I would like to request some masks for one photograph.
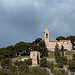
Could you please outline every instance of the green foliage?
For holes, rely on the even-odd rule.
[[[10,66],[12,67],[10,69],[12,73],[17,72],[17,68],[14,64],[14,66]]]
[[[66,40],[66,38],[62,36],[60,36],[55,39],[57,40],[59,41],[60,40]]]
[[[22,64],[18,67],[19,69],[19,71],[17,72],[12,71],[12,73],[10,70],[4,69],[0,69],[0,75],[19,75],[17,74],[22,75],[50,75],[48,71],[45,69],[43,69],[39,67],[32,67],[34,68],[31,67],[30,69],[28,65],[22,65]],[[16,67],[12,68],[15,69],[15,68]],[[17,69],[16,68],[16,70],[17,70]]]
[[[72,40],[71,41],[74,45],[75,40],[75,36],[71,36],[67,37],[68,40]]]
[[[27,54],[26,55],[30,53],[29,44],[28,46],[29,43],[24,42],[20,42],[15,45],[16,53],[21,54],[22,51],[27,50]]]
[[[32,42],[35,44],[39,44],[40,40],[41,41],[43,40],[40,38],[38,38],[34,41]]]
[[[18,75],[18,73],[16,72],[14,72],[10,75]]]
[[[40,66],[43,67],[47,67],[47,62],[45,58],[42,58],[40,61]]]
[[[71,70],[69,71],[75,72],[75,60],[70,60],[69,63],[69,67],[67,67]]]
[[[74,75],[74,73],[71,73],[71,75]]]
[[[7,69],[1,69],[0,67],[0,75],[11,75],[11,72],[6,70]]]
[[[64,46],[63,45],[61,46],[62,56],[64,56]]]
[[[72,60],[69,60],[69,67],[67,67],[71,70],[69,71],[75,72],[75,54],[73,54],[73,56]]]
[[[61,68],[63,68],[64,64],[62,63],[58,63],[58,67]]]
[[[22,65],[22,63],[19,67],[19,71],[21,72],[28,73],[29,71],[29,66],[27,65]]]
[[[24,64],[27,65],[31,65],[32,63],[32,59],[27,59],[29,60],[24,60]]]
[[[48,50],[47,49],[44,41],[40,41],[39,44],[40,49],[39,50],[41,57],[47,57],[48,55]]]
[[[60,45],[56,44],[55,49],[55,57],[57,61],[57,57],[60,56],[59,46]]]
[[[18,61],[14,62],[15,65],[20,66],[21,64],[24,65],[31,65],[32,63],[32,59],[28,59],[23,61]]]
[[[30,74],[28,75],[50,75],[46,69],[42,69],[39,67],[34,67],[30,69]]]
[[[73,54],[73,56],[72,60],[74,60],[75,62],[75,54]]]
[[[75,54],[73,54],[73,58],[75,58]]]
[[[66,73],[65,71],[66,70],[54,70],[53,75],[68,75],[67,71]]]
[[[53,62],[49,63],[48,61],[47,66],[47,68],[49,69],[53,68],[51,69],[54,69],[54,65]]]
[[[56,60],[57,63],[63,63],[64,65],[67,64],[68,61],[66,57],[64,56],[58,56]]]
[[[3,68],[7,68],[7,69],[11,67],[12,65],[11,60],[7,58],[6,59],[2,59],[1,62],[2,69]]]
[[[66,57],[64,57],[64,49],[63,44],[61,48],[62,54],[62,56],[61,56],[58,44],[56,44],[55,49],[55,54],[56,62],[59,63],[67,64],[68,61]]]
[[[39,51],[41,55],[41,57],[45,57],[48,56],[48,51],[46,47],[44,40],[43,42],[41,38],[38,38],[32,43],[20,42],[18,43],[14,46],[12,46],[12,45],[5,48],[0,48],[0,62],[2,58],[3,59],[8,58],[13,58],[17,56],[21,56],[22,52],[25,51],[27,52],[23,55],[27,55],[25,56],[30,55],[30,51]]]

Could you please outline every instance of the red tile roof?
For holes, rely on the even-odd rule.
[[[51,42],[67,42],[72,40],[61,40],[59,41],[48,41]]]
[[[48,41],[51,42],[61,42],[59,41]]]

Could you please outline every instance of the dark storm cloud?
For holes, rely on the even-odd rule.
[[[39,37],[43,38],[43,34],[44,30],[46,27],[47,26],[50,31],[50,40],[55,40],[56,37],[61,35],[64,36],[74,35],[75,29],[74,31],[75,25],[75,1],[73,0],[0,0],[0,47],[3,47],[14,44],[20,41],[24,41],[29,42],[30,40],[30,42]]]

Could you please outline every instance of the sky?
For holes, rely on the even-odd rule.
[[[27,42],[31,42],[35,40],[36,38],[40,38],[44,39],[44,30],[46,29],[46,25],[47,27],[50,32],[50,40],[55,40],[56,38],[56,37],[60,36],[64,36],[66,37],[71,35],[75,35],[74,33],[75,31],[75,0],[0,0],[0,48],[9,46],[10,45],[15,45],[17,43],[22,41]]]

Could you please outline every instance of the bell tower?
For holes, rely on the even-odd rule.
[[[49,42],[49,30],[47,28],[47,26],[44,32],[44,40],[45,42]]]

